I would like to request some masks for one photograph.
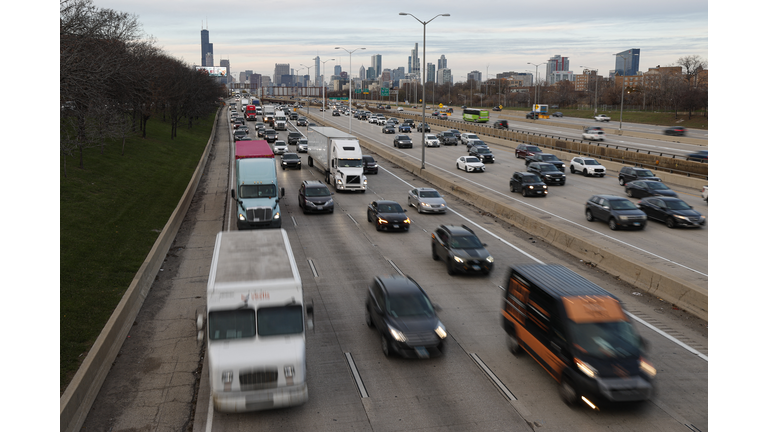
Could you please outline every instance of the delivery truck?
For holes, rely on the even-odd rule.
[[[358,139],[354,136],[331,127],[321,127],[313,126],[308,128],[307,136],[308,142],[308,163],[310,167],[317,166],[324,176],[326,183],[331,184],[337,191],[344,190],[365,192],[367,188],[367,179],[363,172],[362,153]]]
[[[198,341],[206,340],[210,386],[214,409],[221,412],[247,412],[305,404],[308,399],[306,356],[306,329],[312,329],[313,323],[312,301],[304,301],[302,282],[286,231],[281,229],[256,232],[220,232],[216,238],[207,285],[206,313],[197,315]]]
[[[266,141],[260,140],[256,141],[240,141],[236,142],[235,159],[235,184],[230,193],[236,205],[237,228],[241,230],[252,228],[280,228],[282,220],[279,202],[284,195],[284,188],[279,188],[273,152]]]

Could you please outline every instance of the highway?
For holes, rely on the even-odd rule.
[[[323,179],[317,168],[309,168],[302,153],[303,169],[278,172],[278,180],[287,193],[281,204],[283,219],[303,281],[305,296],[315,304],[315,329],[307,333],[308,402],[300,407],[242,414],[212,412],[204,348],[195,344],[194,311],[205,305],[205,284],[216,230],[235,226],[228,192],[233,144],[230,137],[217,133],[213,157],[201,185],[201,194],[181,229],[158,283],[161,289],[153,287],[131,333],[106,381],[82,430],[242,431],[253,430],[381,431],[426,429],[527,431],[532,430],[606,431],[611,430],[708,431],[708,324],[609,276],[452,196],[445,195],[450,211],[444,215],[420,215],[412,208],[407,212],[413,221],[410,233],[377,232],[366,220],[366,204],[375,199],[395,199],[405,207],[409,188],[431,186],[408,172],[378,157],[379,175],[370,175],[367,193],[334,193],[335,213],[305,216],[297,204],[297,191],[303,179]],[[500,322],[501,290],[507,265],[532,262],[561,263],[616,295],[635,320],[636,329],[649,343],[649,361],[658,369],[655,397],[646,403],[592,410],[585,406],[570,408],[559,400],[556,383],[530,356],[509,354]],[[583,217],[583,194],[621,191],[614,173],[600,179],[568,175],[567,185],[543,200],[511,195],[506,187],[511,171],[523,169],[524,163],[493,145],[498,161],[487,173],[470,175],[456,170],[453,161],[467,151],[460,147],[428,149],[427,162],[462,181],[473,181],[486,186],[489,193],[505,194],[518,205],[532,205],[545,216],[555,217],[610,247],[634,248],[637,242],[697,269],[706,269],[706,230],[674,230],[652,223],[642,232],[611,232],[604,223],[588,224]],[[364,291],[374,275],[401,274],[413,276],[440,308],[438,313],[449,334],[446,354],[435,359],[411,360],[384,357],[377,336],[364,322]],[[431,260],[430,232],[440,224],[464,224],[472,227],[494,256],[496,268],[489,276],[448,276],[444,263]],[[384,146],[393,136],[381,134],[380,128],[353,119],[355,133],[369,141],[378,136]],[[675,254],[673,245],[683,242],[704,251],[703,260]],[[338,128],[345,132],[348,118],[330,118],[329,112],[325,119],[340,121]],[[660,261],[658,265],[680,270],[683,265]],[[694,202],[696,191],[685,191],[699,210],[707,208]],[[420,147],[403,151],[420,158]],[[641,240],[655,233],[659,244]]]

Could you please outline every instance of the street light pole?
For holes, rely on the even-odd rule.
[[[348,114],[349,120],[349,128],[348,133],[351,134],[352,112],[352,53],[358,50],[364,50],[367,48],[358,48],[354,50],[350,51],[342,47],[335,47],[335,49],[341,49],[349,53],[350,59],[350,63],[348,75],[349,77],[349,84],[348,82],[349,90],[349,98],[348,102],[349,106],[349,110]]]
[[[443,16],[449,17],[451,14],[439,14],[428,21],[425,22],[420,20],[412,14],[408,13],[400,12],[399,15],[409,15],[411,16],[423,25],[423,55],[422,59],[423,61],[421,66],[422,70],[422,160],[421,169],[426,169],[425,160],[425,134],[426,124],[425,120],[426,100],[425,94],[426,82],[426,25],[438,17]]]
[[[310,102],[309,95],[307,95],[307,105],[306,107],[307,115],[309,115],[309,110]],[[308,69],[307,74],[309,77],[309,70],[314,66],[308,66],[301,64],[299,65]],[[305,81],[305,83],[305,89],[307,86]]]
[[[534,64],[529,62],[526,64],[534,65],[535,67],[535,90],[534,105],[538,105],[538,66],[546,64],[547,63]],[[533,117],[534,122],[537,119],[538,115],[534,115]]]
[[[325,94],[326,96],[324,78],[325,78],[324,73],[325,63],[328,61],[333,61],[336,59],[329,59],[325,61],[321,61],[323,65],[323,74],[321,79],[321,83],[323,90],[323,109],[322,113],[323,122],[325,121],[324,116],[326,108],[326,99]]]

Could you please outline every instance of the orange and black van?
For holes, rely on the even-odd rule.
[[[639,336],[617,298],[600,287],[561,265],[527,264],[510,267],[506,281],[507,285],[502,304],[502,325],[508,336],[508,347],[513,354],[519,354],[524,350],[558,382],[560,395],[569,406],[583,401],[594,409],[599,402],[643,401],[651,398],[653,391],[653,379],[657,370],[644,358],[645,341]]]

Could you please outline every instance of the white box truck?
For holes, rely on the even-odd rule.
[[[305,326],[311,330],[313,323],[312,302],[304,303],[302,283],[286,231],[279,229],[255,232],[220,232],[217,236],[207,286],[206,318],[199,314],[197,321],[199,339],[206,338],[210,386],[214,409],[223,412],[244,412],[299,405],[308,401],[306,374]]]
[[[309,127],[307,132],[308,146],[308,164],[311,168],[316,165],[323,173],[327,184],[332,184],[335,190],[366,191],[367,185],[367,179],[363,172],[362,153],[358,139],[354,136],[330,127]]]

